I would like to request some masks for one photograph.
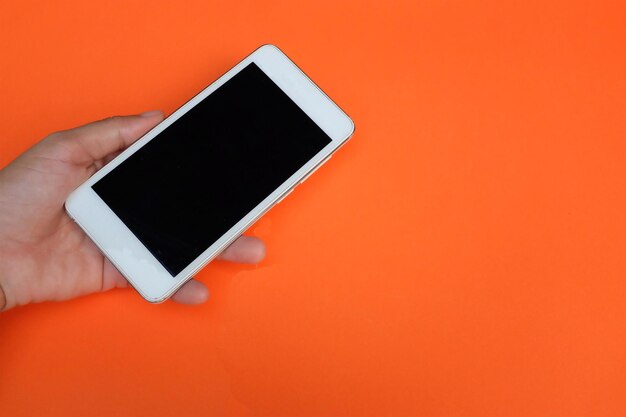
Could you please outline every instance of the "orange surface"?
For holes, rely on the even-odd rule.
[[[65,303],[29,306],[0,315],[0,415],[11,416],[625,416],[626,412],[626,4],[618,1],[486,1],[366,2],[174,1],[40,2],[20,0],[0,4],[0,97],[0,162],[2,166],[47,133],[115,114],[135,113],[157,107],[170,112],[262,43],[276,43],[352,116],[358,128],[352,141],[250,232],[268,241],[268,259],[256,268],[214,262],[199,275],[212,291],[210,303],[194,309],[173,304],[149,305],[128,289]]]

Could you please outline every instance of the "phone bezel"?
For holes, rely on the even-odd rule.
[[[125,150],[74,191],[66,200],[65,207],[68,214],[85,232],[145,300],[152,302],[161,302],[169,297],[205,265],[213,259],[274,205],[280,201],[310,174],[328,159],[354,133],[354,125],[351,119],[278,48],[273,45],[263,45],[248,56],[182,106]],[[253,61],[266,74],[331,138],[331,142],[251,211],[176,276],[170,274],[93,190],[91,186],[227,81]]]

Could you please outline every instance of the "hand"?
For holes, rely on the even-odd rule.
[[[128,286],[127,282],[74,222],[65,213],[64,202],[69,194],[115,156],[163,119],[161,111],[150,111],[136,116],[114,117],[69,130],[54,133],[32,147],[0,171],[0,311],[34,302],[66,300],[83,295]],[[264,242],[254,237],[241,237],[220,255],[220,259],[245,263],[257,263],[263,259],[265,252]],[[173,300],[185,304],[203,303],[208,297],[206,285],[191,279],[173,296]]]

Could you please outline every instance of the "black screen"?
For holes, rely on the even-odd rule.
[[[105,176],[93,185],[93,189],[173,277],[181,271],[314,156],[332,140],[258,67],[251,63]]]

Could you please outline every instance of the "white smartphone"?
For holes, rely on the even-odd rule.
[[[332,155],[354,132],[353,121],[281,51],[273,45],[263,45],[164,120],[95,174],[70,195],[65,204],[67,212],[141,295],[150,302],[161,302],[169,297],[201,268],[220,253],[260,217],[289,193]]]

